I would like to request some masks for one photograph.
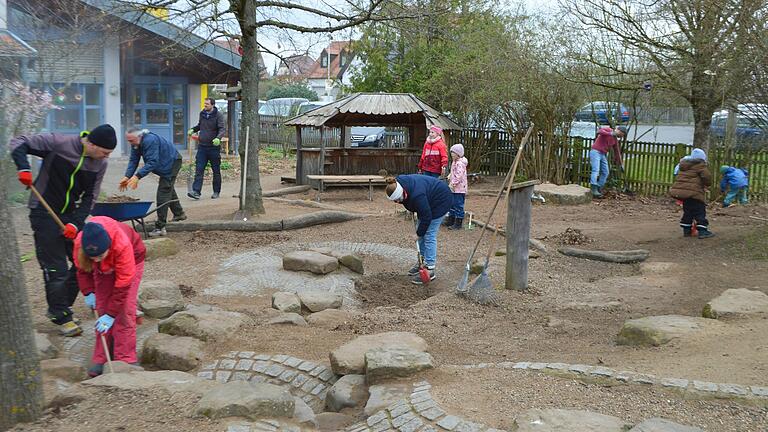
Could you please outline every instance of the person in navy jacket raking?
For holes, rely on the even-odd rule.
[[[387,178],[385,191],[389,200],[402,204],[408,210],[418,214],[418,224],[416,232],[420,249],[430,276],[430,280],[434,280],[436,276],[437,244],[437,235],[443,219],[453,203],[453,195],[446,183],[433,177],[414,174]],[[419,267],[418,263],[408,271],[408,275],[413,277],[412,282],[417,285],[422,283],[418,273]]]

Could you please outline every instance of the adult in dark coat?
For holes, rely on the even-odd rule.
[[[192,189],[188,194],[189,198],[200,199],[204,173],[206,165],[210,162],[213,174],[213,192],[212,199],[219,198],[221,190],[221,157],[220,148],[221,140],[226,132],[226,121],[223,114],[217,110],[214,98],[206,98],[204,102],[204,109],[200,112],[199,121],[197,125],[189,129],[188,134],[198,133],[198,146],[196,154],[196,166],[195,177]]]

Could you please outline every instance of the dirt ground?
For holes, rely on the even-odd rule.
[[[524,293],[501,290],[499,306],[479,306],[452,294],[480,230],[442,231],[439,235],[438,278],[427,288],[410,285],[403,269],[372,257],[363,257],[367,273],[356,285],[362,305],[356,320],[332,330],[309,327],[266,326],[265,321],[275,313],[269,308],[271,291],[255,297],[219,297],[202,294],[213,280],[221,262],[229,256],[271,244],[322,241],[346,241],[379,243],[413,249],[413,223],[397,212],[403,207],[388,202],[380,189],[369,202],[365,188],[332,188],[322,195],[323,204],[373,215],[350,222],[275,233],[168,233],[181,247],[178,255],[147,263],[144,279],[170,279],[180,284],[189,303],[213,304],[250,315],[254,322],[227,340],[207,347],[210,358],[233,349],[294,356],[327,363],[329,351],[358,335],[390,331],[412,331],[425,338],[440,368],[427,374],[436,399],[452,413],[499,428],[509,428],[516,413],[529,408],[559,407],[591,410],[633,421],[660,416],[713,431],[768,431],[768,409],[733,400],[687,400],[670,391],[634,386],[605,386],[542,375],[499,370],[468,370],[449,366],[486,362],[523,361],[582,363],[658,375],[716,382],[768,386],[768,318],[729,322],[722,331],[678,340],[657,348],[618,347],[614,340],[624,320],[652,315],[677,314],[699,316],[705,303],[729,288],[749,288],[768,292],[768,223],[750,217],[768,218],[768,207],[759,205],[709,210],[710,226],[717,236],[709,240],[684,239],[677,224],[681,210],[669,199],[619,196],[581,206],[533,205],[532,237],[543,240],[551,252],[529,262],[530,289]],[[184,401],[150,404],[145,397],[136,403],[142,408],[121,414],[119,428],[115,419],[106,420],[117,430],[144,430],[164,425],[171,430],[223,430],[222,423],[179,418],[178,411],[185,409]],[[667,271],[643,272],[639,264],[610,264],[562,256],[555,250],[567,242],[591,249],[619,250],[643,248],[651,251],[650,261],[673,263]],[[23,264],[37,330],[56,331],[45,319],[45,302],[40,272],[34,258]],[[83,412],[96,406],[91,398],[22,430],[72,430],[82,426]],[[237,199],[228,198],[187,209],[190,219],[229,219],[237,207]],[[467,198],[466,209],[484,221],[496,197],[472,192],[494,190],[494,178],[474,187]],[[266,199],[266,220],[317,210]],[[33,251],[32,238],[24,210],[18,209],[15,220],[22,255]],[[490,275],[496,286],[503,287],[505,257],[491,257]],[[123,394],[100,391],[105,403],[121,404]],[[316,191],[287,196],[288,199],[313,201]],[[487,234],[477,253],[483,258],[491,243]],[[85,315],[85,306],[78,300],[74,312]],[[505,247],[503,236],[494,244],[494,250]],[[108,413],[95,413],[91,425]],[[493,219],[503,226],[504,216]]]

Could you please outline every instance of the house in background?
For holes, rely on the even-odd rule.
[[[332,41],[329,46],[323,49],[315,63],[313,68],[308,77],[308,86],[324,101],[335,101],[341,93],[342,86],[347,86],[351,84],[350,79],[350,72],[354,69],[353,64],[355,60],[355,56],[351,48],[352,41]]]
[[[300,82],[306,80],[308,76],[315,66],[315,61],[309,56],[305,54],[300,54],[287,57],[281,61],[277,70],[276,69],[275,77],[282,82]]]
[[[196,123],[205,93],[204,86],[209,83],[235,84],[239,81],[241,56],[227,47],[209,42],[155,15],[122,8],[113,0],[7,0],[8,28],[38,51],[32,69],[27,72],[27,80],[32,86],[50,91],[59,109],[50,112],[45,125],[46,130],[64,133],[77,133],[103,123],[109,123],[118,128],[120,143],[115,154],[126,154],[127,148],[122,131],[131,126],[146,128],[171,141],[180,149],[187,148],[186,130]]]

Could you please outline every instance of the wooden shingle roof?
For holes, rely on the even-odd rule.
[[[0,57],[33,57],[37,55],[37,51],[9,30],[3,29],[0,32]]]

